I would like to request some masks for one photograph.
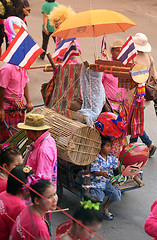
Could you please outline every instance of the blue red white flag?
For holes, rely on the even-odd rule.
[[[117,59],[123,63],[125,65],[126,65],[137,55],[137,51],[134,44],[132,37],[130,36],[127,41],[126,41],[122,47],[120,52],[119,53],[117,57]]]
[[[71,42],[77,38],[70,38],[68,39],[63,39],[56,49],[54,53],[53,52],[52,57],[55,63],[55,61],[56,61],[58,56],[61,55],[63,55],[68,48]]]
[[[106,45],[106,36],[104,34],[102,41],[101,49],[101,53],[105,58],[106,56],[106,48],[107,50]]]
[[[43,52],[44,52],[34,41],[30,36],[25,30],[22,26],[19,31],[15,37],[12,41],[7,49],[2,55],[0,58],[0,61],[2,61],[28,69],[38,56]]]
[[[74,39],[70,44],[68,49],[67,49],[65,54],[63,58],[62,65],[64,67],[72,56],[79,56],[79,52],[77,48]]]

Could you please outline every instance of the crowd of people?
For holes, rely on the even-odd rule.
[[[49,230],[46,223],[47,215],[56,209],[58,198],[56,193],[57,189],[57,150],[56,143],[48,131],[52,127],[45,125],[45,117],[40,114],[29,113],[25,117],[25,109],[28,113],[33,109],[28,86],[29,78],[25,68],[6,63],[0,68],[0,143],[1,145],[0,154],[0,224],[1,240],[28,239],[51,239]],[[117,139],[119,142],[111,137],[101,135],[101,149],[99,154],[95,160],[90,164],[90,174],[91,180],[89,193],[84,196],[74,213],[68,229],[64,232],[56,236],[55,240],[69,239],[84,240],[94,238],[94,233],[101,228],[103,219],[108,220],[114,220],[114,215],[108,210],[113,201],[121,201],[121,192],[117,185],[117,181],[111,181],[119,165],[117,155],[127,143],[125,137]],[[8,23],[8,21],[14,22],[14,17],[17,17],[16,23],[19,27],[23,26],[27,30],[27,25],[26,18],[31,11],[31,6],[27,0],[0,0],[0,56],[2,53],[2,44],[5,37],[6,49],[17,34]],[[44,60],[49,40],[54,30],[69,17],[75,14],[75,11],[70,7],[58,4],[55,0],[46,0],[42,7],[41,12],[43,16],[42,35],[42,47],[44,51],[38,58]],[[124,108],[124,102],[129,100],[135,90],[131,91],[128,89],[118,87],[118,78],[110,74],[103,73],[101,80],[104,88],[108,106],[114,114],[120,115]],[[148,81],[152,78],[157,79],[154,61],[150,55],[151,47],[145,34],[141,33],[137,33],[133,38],[136,49],[138,53],[135,59],[135,63],[146,65],[149,69],[149,76]],[[16,146],[12,146],[6,142],[10,136],[6,125],[25,130],[27,137],[31,143],[27,147],[24,159]],[[144,229],[152,238],[157,239],[156,200],[151,208],[151,213],[145,223]],[[139,136],[141,140],[147,147],[150,158],[154,155],[157,148],[154,143],[144,131],[139,135],[130,138],[130,143],[136,143]],[[117,57],[124,43],[122,39],[117,39],[110,45],[111,61],[117,61]],[[57,48],[63,39],[52,37]],[[78,63],[77,57],[72,57],[68,63]],[[74,43],[81,54],[81,49],[77,38]],[[64,54],[58,56],[56,63],[61,63],[64,55]],[[153,99],[155,108],[157,103],[157,98]],[[26,195],[30,195],[29,201],[26,201]],[[145,107],[150,103],[146,100]],[[26,104],[22,100],[25,96]],[[108,200],[104,203],[106,195]],[[112,148],[116,149],[116,155]],[[130,148],[135,148],[132,144]]]

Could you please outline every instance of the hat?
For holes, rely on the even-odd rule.
[[[28,114],[25,119],[25,122],[24,123],[20,123],[16,126],[19,126],[17,127],[21,129],[30,130],[39,131],[49,129],[52,127],[45,125],[45,117],[43,115],[37,114]]]
[[[116,48],[120,47],[121,48],[122,47],[124,43],[123,40],[119,39],[118,39],[114,40],[114,41],[110,46],[110,50],[114,48]]]
[[[148,42],[148,39],[146,35],[142,33],[137,33],[133,38],[134,43],[137,50],[143,52],[150,52],[151,50],[151,46]]]

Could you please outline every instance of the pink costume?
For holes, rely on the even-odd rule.
[[[69,59],[68,63],[78,63],[78,61],[76,57],[73,57]],[[76,46],[79,52],[81,53],[81,48],[77,38],[75,40]],[[62,39],[58,37],[55,38],[56,42],[56,49],[60,43],[61,43]],[[61,62],[65,53],[65,52],[62,54],[58,55],[58,57],[56,61]]]
[[[43,219],[39,216],[33,213],[29,210],[29,207],[26,207],[18,216],[16,220],[19,225],[23,227],[26,231],[25,231],[15,224],[13,225],[9,240],[15,240],[26,239],[26,240],[41,239],[50,240],[50,236],[46,224]],[[31,237],[30,234],[35,237],[36,238]]]
[[[25,69],[11,64],[5,63],[0,70],[0,87],[4,88],[4,109],[10,111],[5,113],[5,120],[8,126],[12,126],[16,128],[17,128],[17,124],[20,122],[24,122],[24,111],[23,109],[24,105],[23,103],[24,89],[29,80],[27,73]],[[6,140],[10,138],[10,135],[5,125],[1,120],[0,122],[0,143],[4,143]],[[12,134],[14,134],[17,132],[14,130],[12,130]]]
[[[111,106],[113,110],[119,111],[120,106],[124,99],[126,99],[128,92],[125,88],[118,88],[118,78],[115,77],[111,74],[107,74],[103,73],[102,82],[105,89],[105,91],[106,95],[109,100]],[[113,61],[112,57],[110,60]]]
[[[149,216],[145,222],[144,229],[147,234],[152,237],[153,237],[153,240],[156,240],[157,238],[157,200],[152,204],[151,208],[151,212]]]
[[[5,63],[0,70],[0,87],[4,88],[5,89],[5,93],[4,98],[11,101],[15,101],[17,100],[21,102],[23,100],[24,94],[24,89],[26,85],[29,81],[29,78],[27,74],[26,69],[16,66],[11,64]],[[9,104],[5,103],[4,104],[5,109],[7,109]]]
[[[0,178],[0,193],[4,191],[6,191],[7,184],[7,180]]]
[[[0,193],[0,212],[1,210],[0,219],[0,239],[3,240],[8,240],[9,238],[10,233],[14,222],[10,219],[9,220],[8,216],[15,220],[16,218],[22,210],[26,207],[20,198],[4,191],[5,192]],[[7,215],[3,214],[6,213]]]
[[[39,173],[43,175],[49,179],[54,181],[54,186],[56,190],[57,172],[57,150],[55,140],[51,137],[49,132],[47,131],[41,135],[34,143],[34,149],[30,154],[27,161],[27,165],[28,165],[33,168],[32,169],[37,176]]]

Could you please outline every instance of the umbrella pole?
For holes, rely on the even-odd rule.
[[[94,25],[92,25],[94,38],[94,41],[95,45],[94,43],[95,47],[95,52],[94,57],[95,55],[95,60],[99,59],[98,58],[98,55],[96,43],[95,31],[94,30]]]

